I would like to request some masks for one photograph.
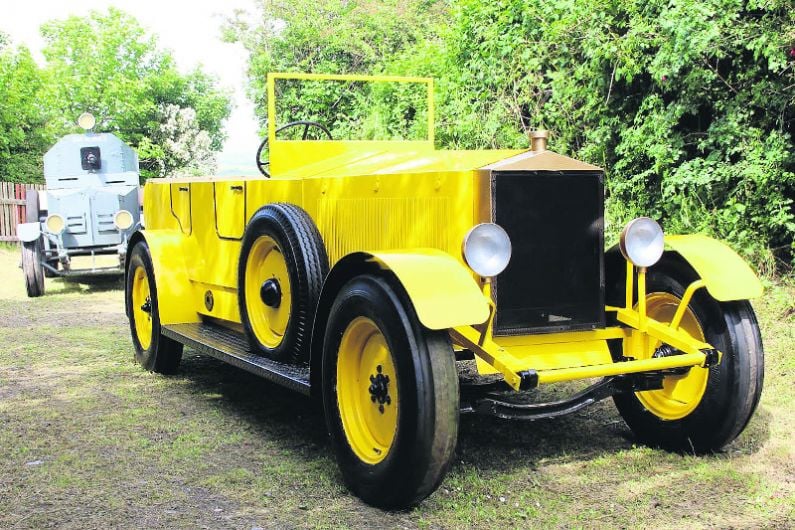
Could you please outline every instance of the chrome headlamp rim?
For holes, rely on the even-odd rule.
[[[65,218],[61,215],[57,213],[53,213],[48,215],[44,222],[44,225],[48,233],[55,235],[60,235],[66,230],[66,225]],[[53,220],[60,223],[60,228],[55,229],[50,225]]]
[[[642,216],[629,221],[622,230],[619,241],[619,248],[624,258],[638,267],[646,268],[652,266],[658,262],[664,251],[664,233],[660,225],[655,220],[648,217]],[[637,248],[638,243],[632,239],[642,237],[647,240],[639,243],[646,247]]]
[[[467,265],[476,273],[482,277],[487,278],[492,278],[503,272],[510,262],[512,251],[512,244],[506,231],[500,226],[494,223],[481,223],[472,227],[465,235],[462,242],[462,256]],[[491,257],[499,260],[491,263],[480,263],[473,254],[475,250],[472,245],[477,243],[477,236],[483,235],[482,231],[490,231],[492,236],[502,240],[497,242],[503,246],[503,251],[502,255],[495,255]]]
[[[123,231],[127,230],[133,226],[134,220],[132,213],[125,209],[121,209],[114,214],[113,221],[114,225],[118,230]],[[120,217],[126,217],[127,223],[121,223]]]

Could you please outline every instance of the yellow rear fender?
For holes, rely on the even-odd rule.
[[[706,288],[712,297],[719,301],[728,301],[752,299],[762,296],[763,288],[758,277],[748,264],[732,249],[724,243],[715,239],[699,234],[690,235],[671,235],[665,237],[665,243],[677,254],[689,264],[706,284]]]
[[[357,252],[348,255],[336,263],[325,280],[319,301],[314,323],[311,347],[312,388],[319,388],[322,354],[325,327],[331,307],[338,292],[349,281],[360,274],[373,274],[388,278],[393,284],[402,287],[412,304],[421,324],[430,329],[439,330],[484,323],[489,315],[489,305],[472,274],[465,266],[445,252],[435,249],[410,249],[412,250],[373,252]]]
[[[136,231],[131,238],[128,248],[130,253],[135,245],[142,241],[147,244],[152,259],[160,320],[162,325],[182,323],[194,323],[200,321],[200,317],[193,307],[192,302],[195,298],[189,278],[185,260],[185,236],[178,230],[149,230]]]

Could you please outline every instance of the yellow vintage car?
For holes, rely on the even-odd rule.
[[[534,420],[568,414],[610,396],[638,441],[671,450],[703,453],[721,449],[738,436],[754,413],[763,386],[763,352],[759,329],[749,300],[762,294],[762,286],[750,267],[725,244],[701,235],[665,235],[654,219],[637,218],[624,227],[619,245],[604,250],[604,174],[601,168],[551,152],[544,131],[532,133],[529,150],[446,151],[434,148],[433,81],[424,78],[273,74],[268,76],[268,160],[261,160],[262,178],[182,178],[149,180],[143,193],[146,228],[132,235],[126,274],[126,307],[137,361],[147,370],[171,374],[178,368],[185,345],[320,401],[346,485],[367,503],[385,508],[403,508],[420,502],[440,485],[454,455],[460,414],[482,414],[517,420]],[[334,140],[322,123],[304,121],[276,124],[276,83],[285,82],[414,83],[427,90],[427,137],[420,140]],[[540,386],[585,379],[592,384],[566,399],[547,402],[531,399]],[[291,128],[303,133],[296,139],[281,139],[281,132]]]

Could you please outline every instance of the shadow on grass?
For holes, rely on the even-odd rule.
[[[115,291],[124,289],[123,277],[117,276],[88,276],[84,277],[58,277],[52,279],[57,292],[67,294],[75,293],[80,294],[91,294]]]
[[[609,398],[576,414],[558,418],[529,422],[505,420],[485,416],[461,415],[457,448],[452,471],[461,466],[473,467],[485,477],[509,472],[517,468],[517,463],[534,468],[539,465],[581,462],[610,456],[633,447],[636,443],[632,434],[621,418]],[[264,434],[284,445],[284,449],[304,454],[331,451],[321,407],[308,398],[212,358],[199,355],[187,349],[179,375],[197,394],[219,394],[222,398],[214,402],[224,413],[234,416],[255,433]],[[741,438],[729,446],[728,452],[751,454],[757,452],[770,437],[771,413],[759,407]],[[707,455],[703,458],[724,458],[720,455]]]

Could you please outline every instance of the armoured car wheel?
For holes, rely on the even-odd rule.
[[[677,451],[692,451],[701,453],[720,449],[738,436],[748,423],[759,401],[763,383],[763,348],[756,318],[748,301],[717,302],[702,288],[697,292],[686,311],[679,327],[695,338],[709,343],[723,353],[721,363],[708,368],[694,367],[682,375],[665,376],[662,389],[619,395],[614,398],[617,408],[630,428],[642,443]],[[647,309],[649,316],[664,323],[670,323],[687,286],[697,278],[687,265],[665,260],[647,273]],[[642,358],[649,358],[657,345],[650,344]]]
[[[29,242],[24,242],[22,246],[22,266],[25,279],[27,293],[28,297],[36,297],[41,296],[45,293],[44,275],[43,268],[41,264],[42,254],[42,243],[40,238],[35,241]]]
[[[148,245],[144,241],[136,244],[130,256],[130,261],[126,279],[125,299],[136,359],[145,369],[158,373],[171,374],[175,373],[181,361],[183,345],[161,334],[156,283]]]
[[[328,272],[328,259],[321,237],[309,215],[295,205],[275,203],[265,206],[254,215],[249,223],[243,240],[238,271],[240,315],[252,350],[270,358],[283,362],[304,361],[308,349],[313,319],[323,281]]]
[[[383,279],[371,276],[358,276],[342,288],[331,309],[323,344],[322,391],[327,426],[345,480],[350,489],[367,503],[384,508],[404,508],[417,503],[434,491],[445,475],[454,452],[458,427],[459,386],[453,351],[446,333],[429,330],[421,326],[407,297],[394,289]]]

